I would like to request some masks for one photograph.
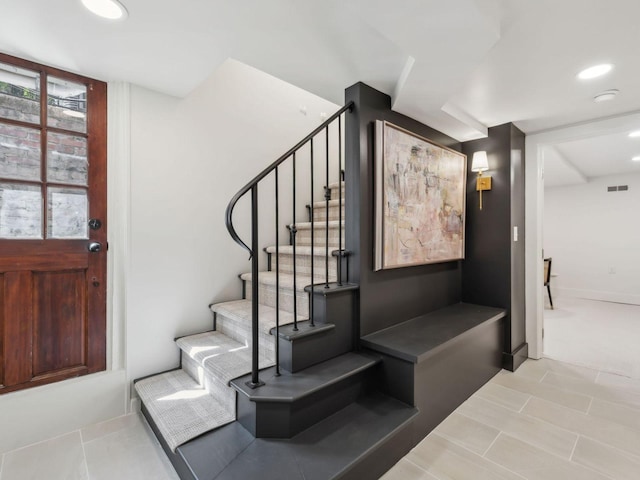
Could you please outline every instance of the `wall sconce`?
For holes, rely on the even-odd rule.
[[[480,201],[480,210],[482,210],[482,191],[491,190],[491,176],[482,176],[483,172],[489,169],[487,155],[486,151],[478,151],[473,154],[471,172],[478,172],[476,184],[476,189],[479,193]]]

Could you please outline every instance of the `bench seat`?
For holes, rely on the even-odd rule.
[[[480,387],[501,370],[504,338],[504,323],[508,313],[503,309],[465,303],[458,303],[414,318],[377,332],[362,337],[360,343],[363,348],[375,352],[382,357],[381,367],[382,391],[408,404],[418,408],[420,412],[416,420],[416,440],[422,439],[427,434]]]

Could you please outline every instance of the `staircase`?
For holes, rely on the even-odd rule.
[[[374,391],[380,357],[357,352],[355,301],[357,286],[342,280],[348,253],[344,248],[344,183],[340,180],[329,182],[329,125],[337,119],[337,138],[341,139],[341,118],[350,106],[346,106],[234,196],[227,213],[227,226],[233,238],[252,254],[252,271],[241,275],[244,299],[210,305],[214,316],[214,330],[175,339],[180,351],[180,368],[135,381],[135,389],[142,401],[142,410],[182,479],[238,478],[375,478],[386,470],[395,457],[383,461],[373,455],[377,449],[409,442],[407,428],[417,410]],[[267,256],[267,271],[258,270],[258,206],[257,185],[272,171],[276,182],[276,233],[279,230],[278,169],[285,160],[293,159],[293,209],[295,213],[296,151],[311,141],[311,194],[308,218],[288,225],[289,238],[283,243],[276,234],[276,244],[262,249]],[[232,215],[235,202],[249,191],[252,197],[252,238],[250,247],[241,240],[233,228]],[[326,178],[322,199],[313,193],[313,138],[323,132],[326,143]],[[322,468],[313,468],[319,453],[324,451]],[[338,165],[333,171],[342,176],[341,152]],[[265,454],[277,449],[286,457]],[[310,442],[321,450],[309,451]],[[354,444],[354,435],[362,437]],[[262,458],[257,466],[255,455]]]

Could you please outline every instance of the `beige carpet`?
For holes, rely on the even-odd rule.
[[[543,355],[549,358],[629,377],[640,378],[640,306],[565,297],[554,297],[554,311],[547,306],[544,311],[544,338]]]

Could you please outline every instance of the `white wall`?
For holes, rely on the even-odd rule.
[[[236,61],[227,60],[208,80],[185,99],[178,99],[137,87],[132,88],[131,131],[131,257],[127,317],[127,376],[131,379],[176,367],[178,363],[178,351],[173,341],[174,337],[212,328],[212,315],[207,306],[212,302],[241,298],[241,284],[236,275],[249,269],[248,254],[232,241],[225,228],[224,219],[225,208],[233,195],[253,177],[321,123],[320,112],[333,113],[338,106]],[[234,218],[240,225],[247,214],[240,209]],[[307,115],[300,114],[300,106],[306,106]],[[248,240],[248,229],[239,232]],[[297,211],[305,211],[302,203]]]
[[[231,197],[253,177],[321,123],[320,113],[333,113],[340,107],[238,62],[228,60],[186,99],[179,99],[127,84],[109,84],[109,248],[110,302],[109,341],[110,371],[0,396],[0,453],[11,450],[126,413],[127,393],[133,379],[178,366],[178,352],[173,341],[174,336],[210,329],[212,324],[209,302],[240,298],[241,284],[236,275],[249,269],[248,254],[231,240],[224,225],[224,211]],[[298,220],[306,213],[303,199],[309,189],[299,185]],[[246,205],[240,205],[234,219],[239,225],[247,218]],[[316,158],[324,158],[323,140],[316,143]],[[274,235],[267,227],[260,229],[264,241]],[[282,213],[281,223],[290,222],[293,214]],[[299,163],[299,178],[305,178],[306,169]],[[283,186],[291,172],[280,172]],[[317,177],[318,196],[325,179]],[[283,193],[281,206],[292,200]],[[272,187],[260,189],[265,198]],[[249,230],[238,229],[245,239]],[[304,105],[307,115],[299,112]]]
[[[544,197],[544,254],[553,258],[552,271],[559,276],[553,278],[552,283],[558,295],[628,303],[640,304],[640,224],[637,220],[637,210],[640,203],[640,173],[620,176],[611,176],[592,179],[589,183],[573,186],[545,188]],[[607,192],[607,186],[628,185],[630,190],[619,192]]]

